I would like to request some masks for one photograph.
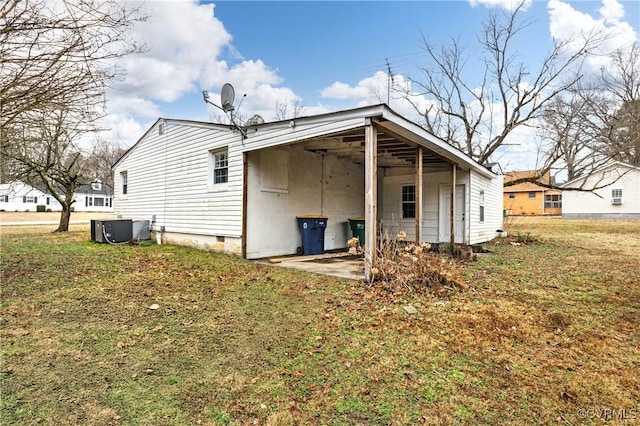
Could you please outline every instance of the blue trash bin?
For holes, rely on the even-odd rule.
[[[309,255],[324,254],[324,235],[327,225],[328,217],[319,215],[305,215],[303,216],[297,216],[298,227],[301,233],[302,249],[304,255]]]

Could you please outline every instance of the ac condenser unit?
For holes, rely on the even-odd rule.
[[[91,220],[91,240],[100,243],[120,243],[127,242],[133,239],[132,234],[132,219],[104,219],[102,220]]]

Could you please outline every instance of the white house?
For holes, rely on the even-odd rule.
[[[7,211],[36,211],[38,205],[44,205],[48,209],[60,209],[59,203],[49,194],[41,188],[37,188],[20,181],[15,182],[0,184],[0,210]]]
[[[351,235],[347,219],[360,216],[365,217],[365,272],[368,276],[377,238],[385,231],[405,230],[410,239],[432,242],[450,242],[453,228],[456,242],[472,244],[488,241],[502,225],[502,178],[414,123],[403,118],[384,104],[251,126],[241,131],[226,125],[160,118],[114,166],[114,212],[118,217],[151,220],[152,230],[162,233],[163,241],[231,252],[250,259],[295,253],[302,241],[296,218],[301,215],[319,215],[328,217],[324,249],[345,248]]]
[[[55,211],[61,211],[62,207],[58,201],[50,194],[44,185],[38,185],[32,186],[20,181],[15,182],[0,184],[0,210],[5,211],[37,211],[37,206],[44,206],[44,210]],[[113,212],[113,206],[112,197],[107,191],[103,184],[99,181],[95,181],[89,185],[83,185],[77,188],[74,194],[74,201],[73,205],[74,211],[83,212]]]
[[[562,185],[562,197],[563,201],[562,212],[562,217],[569,219],[586,219],[590,218],[611,219],[640,219],[640,167],[634,166],[620,162],[613,162],[587,175],[574,179]],[[574,189],[583,189],[580,192]]]

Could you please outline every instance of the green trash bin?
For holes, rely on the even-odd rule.
[[[359,243],[362,247],[365,243],[365,217],[356,217],[354,218],[349,218],[350,229],[351,229],[353,236],[359,239]]]

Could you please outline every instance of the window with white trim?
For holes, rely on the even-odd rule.
[[[124,171],[120,173],[120,174],[122,189],[122,195],[126,195],[128,192],[128,176],[126,171]]]
[[[94,206],[99,207],[104,207],[104,198],[100,197],[94,197]]]
[[[9,196],[7,195],[0,195],[0,202],[4,202],[8,203],[9,201]]]
[[[403,185],[402,188],[402,218],[407,219],[416,218],[416,192],[415,185]]]
[[[480,190],[479,195],[479,218],[480,222],[484,222],[485,218],[485,192],[484,190]]]
[[[223,150],[210,151],[210,166],[211,172],[210,177],[210,181],[212,185],[217,185],[224,184],[228,183],[228,151],[226,148]]]
[[[611,191],[611,204],[615,205],[619,205],[623,204],[623,189],[621,188],[613,188]]]
[[[37,203],[37,196],[23,196],[23,203]]]

